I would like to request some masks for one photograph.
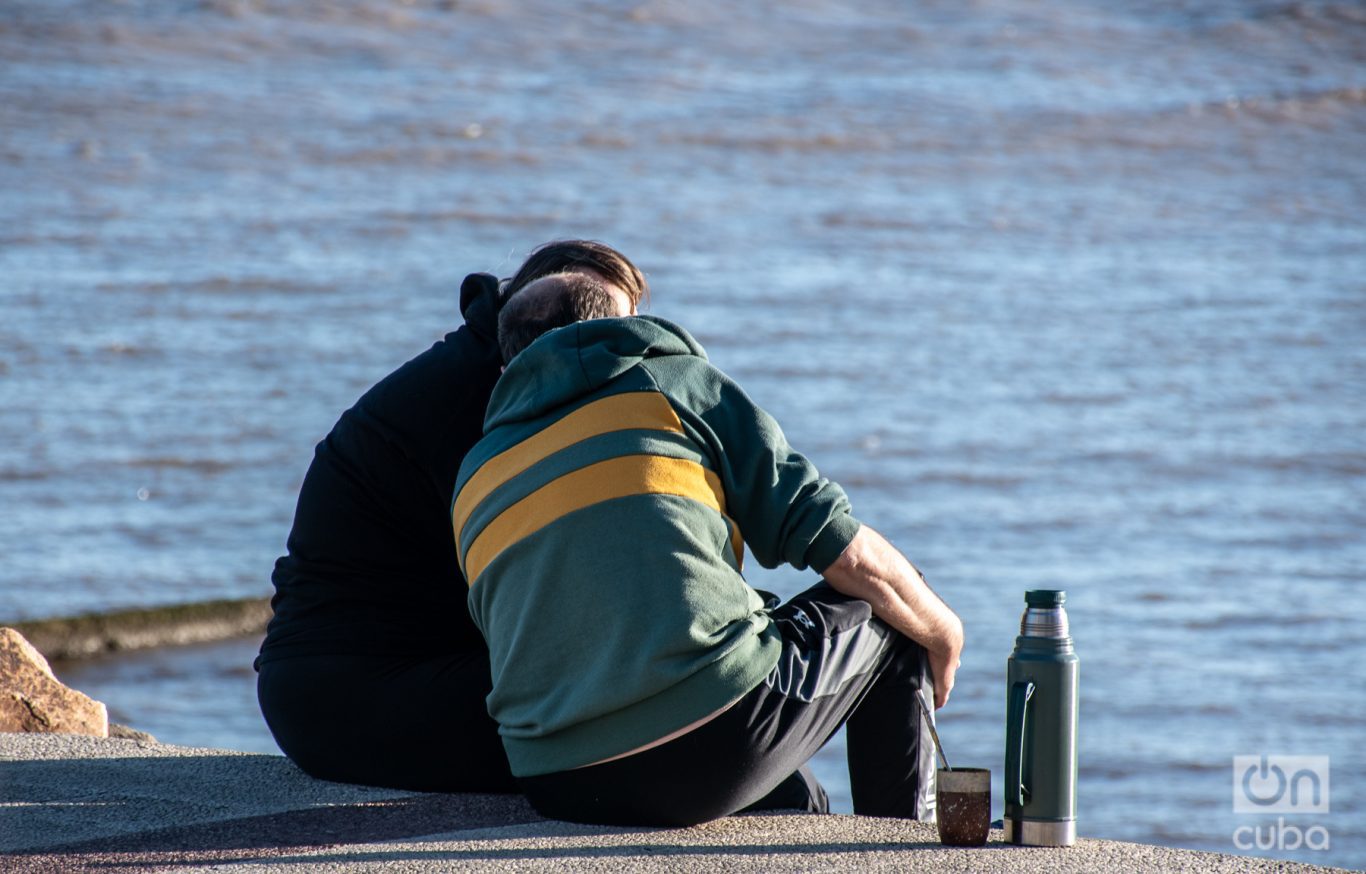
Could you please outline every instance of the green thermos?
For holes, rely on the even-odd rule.
[[[1007,665],[1007,727],[1006,738],[1004,831],[1007,842],[1035,846],[1069,846],[1076,842],[1076,819],[1078,688],[1078,658],[1074,651],[1065,608],[1065,591],[1033,590],[1025,593],[1026,608],[1021,621],[1021,631]]]

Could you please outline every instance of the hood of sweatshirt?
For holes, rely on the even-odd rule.
[[[495,386],[485,419],[485,433],[501,425],[535,419],[556,408],[595,391],[644,360],[664,356],[692,356],[707,359],[704,349],[684,328],[661,318],[643,315],[629,317],[592,319],[548,331],[516,356]]]

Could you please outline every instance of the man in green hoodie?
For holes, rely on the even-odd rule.
[[[539,812],[551,817],[589,823],[688,825],[736,812],[765,795],[801,766],[846,722],[852,794],[856,813],[933,819],[933,752],[914,700],[922,689],[946,704],[963,646],[962,624],[897,550],[853,516],[845,493],[788,445],[777,423],[710,363],[701,347],[679,326],[648,316],[623,318],[591,276],[548,276],[526,287],[499,315],[500,348],[508,364],[492,395],[483,438],[467,455],[457,479],[451,516],[472,619],[489,644],[494,688],[487,701],[518,783]],[[783,605],[761,597],[740,575],[745,545],[762,565],[816,569],[825,580]]]

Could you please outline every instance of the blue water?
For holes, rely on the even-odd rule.
[[[1001,769],[1004,668],[1026,587],[1065,587],[1082,665],[1081,833],[1234,852],[1235,829],[1267,820],[1232,813],[1234,754],[1329,755],[1332,812],[1286,820],[1331,833],[1331,848],[1278,853],[1305,861],[1365,867],[1366,610],[1357,594],[1366,576],[1366,13],[1352,3],[902,3],[592,4],[568,13],[554,3],[182,3],[19,0],[0,17],[0,620],[264,593],[313,445],[363,389],[453,326],[458,280],[469,270],[509,273],[534,244],[563,235],[599,237],[628,252],[650,275],[656,313],[682,322],[853,498],[858,515],[902,547],[964,618],[970,642],[942,734],[953,758]],[[252,706],[248,640],[62,668],[124,719],[170,742],[270,749]],[[839,803],[848,806],[836,745],[817,762]],[[791,593],[809,577],[755,571],[755,585]]]

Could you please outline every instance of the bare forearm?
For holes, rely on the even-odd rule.
[[[928,586],[910,562],[883,537],[865,525],[837,560],[824,573],[825,578],[837,591],[869,602],[878,617],[930,650],[944,651],[961,641],[962,629],[959,619]]]
[[[943,706],[951,688],[964,641],[962,623],[949,607],[932,591],[909,561],[884,538],[871,528],[864,525],[841,555],[823,574],[829,584],[842,593],[869,602],[876,616],[926,648],[929,653],[936,680],[936,705]]]

